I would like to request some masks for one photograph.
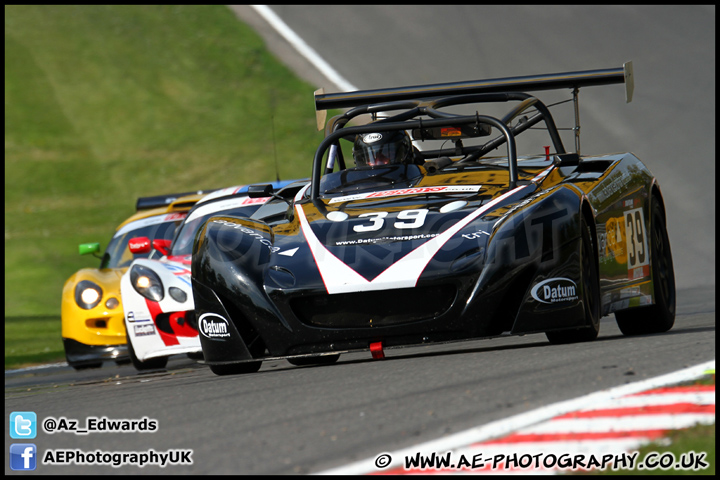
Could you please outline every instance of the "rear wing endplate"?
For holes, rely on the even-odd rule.
[[[358,106],[406,100],[483,93],[552,90],[565,88],[578,89],[583,87],[624,83],[626,87],[626,103],[632,100],[634,86],[632,62],[626,62],[623,67],[610,69],[592,70],[542,75],[513,77],[450,83],[336,93],[326,93],[321,89],[314,93],[318,125],[324,124],[324,114],[319,113],[326,110],[349,108]]]

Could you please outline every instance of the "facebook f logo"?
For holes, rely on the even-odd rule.
[[[12,444],[10,447],[10,465],[12,470],[36,470],[36,455],[37,449],[35,444]]]
[[[34,412],[12,412],[10,415],[10,437],[16,439],[32,439],[36,437],[37,417]]]

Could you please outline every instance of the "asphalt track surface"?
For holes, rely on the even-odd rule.
[[[5,374],[6,432],[11,411],[34,411],[40,423],[48,417],[74,419],[84,427],[88,417],[156,420],[159,428],[154,433],[43,433],[32,440],[40,454],[61,449],[110,452],[192,450],[193,466],[144,467],[96,465],[38,466],[36,474],[312,474],[461,431],[557,402],[703,363],[715,359],[715,165],[715,7],[614,7],[346,6],[326,7],[274,6],[274,11],[342,76],[360,89],[618,67],[630,59],[635,63],[636,90],[632,104],[625,104],[621,86],[586,88],[581,93],[582,152],[587,153],[634,151],[659,178],[665,196],[678,291],[678,309],[675,327],[667,334],[622,337],[612,316],[603,318],[597,342],[553,347],[542,334],[392,350],[384,361],[373,361],[368,353],[344,355],[336,366],[296,368],[283,361],[266,362],[256,375],[217,378],[208,369],[183,358],[172,359],[167,370],[140,374],[129,366],[105,365],[102,369],[80,372],[61,366]],[[256,26],[279,56],[317,86],[330,86],[247,7],[237,7],[239,16]],[[5,474],[32,474],[11,471],[6,461]],[[6,453],[14,440],[6,434]]]

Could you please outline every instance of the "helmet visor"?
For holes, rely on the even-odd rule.
[[[407,153],[405,144],[400,143],[387,143],[387,144],[371,146],[364,146],[355,150],[354,154],[357,164],[365,166],[377,166],[397,163],[401,163],[404,159]]]

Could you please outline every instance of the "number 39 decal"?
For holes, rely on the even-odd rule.
[[[629,210],[624,213],[624,220],[626,232],[626,236],[628,257],[628,268],[631,269],[640,266],[649,264],[649,257],[648,253],[644,217],[642,208]]]
[[[427,209],[413,209],[411,210],[405,210],[398,213],[394,222],[393,226],[398,229],[404,229],[419,228],[424,224],[428,211]],[[373,212],[359,215],[358,218],[368,219],[369,223],[364,223],[354,226],[353,230],[360,233],[365,232],[371,232],[379,230],[383,227],[388,212]]]

